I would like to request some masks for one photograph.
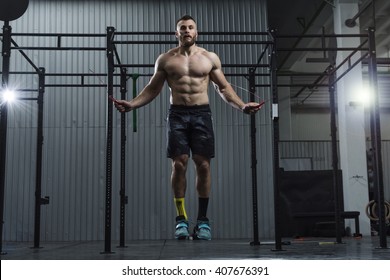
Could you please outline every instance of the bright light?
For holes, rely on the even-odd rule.
[[[372,101],[372,93],[371,89],[368,85],[364,85],[356,89],[353,100],[351,100],[350,104],[351,106],[355,106],[360,105],[360,106],[369,107]]]
[[[358,91],[357,96],[357,101],[361,102],[363,105],[367,107],[370,106],[370,105],[372,101],[372,91],[370,87],[368,86],[364,86]]]
[[[3,101],[9,103],[13,103],[11,102],[15,101],[16,97],[15,96],[15,92],[13,90],[7,89],[3,92]]]

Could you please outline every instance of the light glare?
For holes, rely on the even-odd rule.
[[[4,102],[11,103],[15,100],[15,92],[13,90],[7,89],[3,92],[3,98]]]
[[[356,93],[356,99],[355,101],[361,104],[366,107],[370,106],[372,99],[372,92],[370,87],[368,86],[362,86]]]

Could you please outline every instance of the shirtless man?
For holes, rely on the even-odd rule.
[[[190,151],[196,167],[196,185],[199,203],[197,222],[192,236],[196,239],[211,240],[211,231],[207,214],[206,216],[211,186],[210,161],[214,156],[214,137],[208,93],[208,86],[211,79],[215,88],[225,102],[237,109],[249,114],[255,113],[260,109],[261,105],[255,102],[245,103],[239,98],[223,74],[219,57],[214,53],[197,46],[195,42],[198,36],[196,22],[191,16],[185,15],[177,21],[175,35],[178,40],[178,46],[160,55],[156,61],[154,74],[146,86],[137,97],[130,101],[122,100],[116,100],[115,105],[119,112],[127,112],[145,105],[152,101],[161,91],[166,80],[170,89],[170,105],[167,127],[167,156],[172,159],[172,169],[171,180],[176,208],[177,212],[175,238],[180,239],[186,239],[190,236],[187,215],[185,210],[184,199],[186,191],[186,172]]]

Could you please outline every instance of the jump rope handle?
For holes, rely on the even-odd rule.
[[[264,100],[260,102],[259,105],[255,106],[258,108],[259,108],[265,104],[265,101]]]
[[[112,95],[109,95],[108,97],[112,102],[117,103],[118,103],[118,99],[117,101]]]

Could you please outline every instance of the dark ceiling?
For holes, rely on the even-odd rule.
[[[328,39],[321,40],[320,34],[334,34],[333,21],[334,0],[269,0],[268,3],[270,28],[275,29],[280,36],[287,35],[300,35],[317,34],[320,36],[315,39],[300,39],[297,37],[277,40],[277,47],[282,48],[323,47],[327,47],[329,43]],[[375,27],[376,46],[378,61],[378,79],[379,89],[383,102],[386,107],[390,108],[390,66],[389,62],[390,58],[390,0],[365,0],[359,2],[359,14],[356,14],[359,28],[361,34],[367,34],[368,27]],[[316,57],[321,56],[326,58],[327,52],[300,52],[282,51],[278,53],[278,73],[290,73],[296,71],[312,73],[315,72],[323,72],[330,63],[327,61],[314,64],[308,61],[308,57],[312,56]],[[304,88],[298,87],[292,87],[291,94],[291,100],[292,104],[317,106],[321,106],[329,104],[327,87],[308,87]],[[314,76],[308,77],[302,77],[291,77],[292,83],[313,83],[319,78]],[[364,76],[367,77],[367,67],[363,67]],[[295,96],[300,92],[299,97]]]

